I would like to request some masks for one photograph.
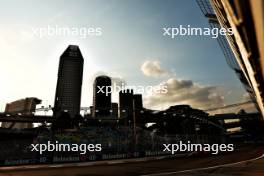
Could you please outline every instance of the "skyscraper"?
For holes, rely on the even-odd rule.
[[[82,85],[83,69],[83,64],[84,60],[80,50],[78,46],[73,45],[69,45],[68,47],[61,56],[60,59],[59,66],[57,83],[55,99],[54,108],[54,116],[57,117],[60,113],[61,112],[68,112],[72,118],[76,115],[80,113],[81,90]]]
[[[118,118],[118,103],[111,103],[111,111],[112,109],[111,114],[112,118]]]
[[[111,78],[107,76],[97,76],[95,80],[93,86],[94,87],[93,94],[93,109],[94,107],[93,113],[93,117],[109,117],[110,119],[111,111],[110,113],[111,107],[111,91],[110,93],[111,85]]]
[[[139,111],[143,109],[143,105],[142,96],[141,94],[134,94],[133,98],[134,104],[134,109],[135,111]]]
[[[128,123],[132,123],[133,121],[133,90],[128,89],[126,90],[121,90],[119,93],[119,98],[120,114],[120,118],[126,118]]]

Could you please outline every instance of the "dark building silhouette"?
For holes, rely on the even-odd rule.
[[[42,100],[39,99],[35,97],[28,97],[24,99],[20,99],[6,104],[5,111],[5,113],[13,115],[19,114],[24,115],[29,115],[27,116],[33,115],[36,109],[36,106],[41,103]],[[1,127],[6,128],[14,128],[18,129],[29,128],[33,128],[33,123],[18,123],[20,122],[13,123],[7,122],[3,122],[1,126]]]
[[[97,76],[95,80],[93,86],[94,90],[93,91],[93,117],[110,117],[111,115],[111,111],[110,113],[111,107],[111,91],[110,93],[111,85],[111,78],[107,76]]]
[[[90,112],[90,116],[93,117],[94,117],[93,114],[94,114],[93,110],[94,110],[93,106],[90,106],[89,108]]]
[[[134,94],[133,98],[134,104],[134,110],[139,111],[143,109],[143,104],[142,95],[140,94]]]
[[[83,64],[84,60],[80,50],[78,46],[73,45],[69,45],[68,47],[61,56],[60,59],[59,66],[57,83],[55,99],[54,108],[54,113],[55,117],[59,117],[57,116],[61,114],[61,112],[67,112],[69,113],[71,118],[72,118],[80,113],[81,90],[82,85],[83,69]]]
[[[111,114],[112,118],[118,118],[118,103],[111,103]]]
[[[120,112],[120,118],[126,118],[128,123],[132,123],[133,121],[133,90],[129,89],[125,89],[127,90],[121,90],[119,93],[119,103],[120,109],[119,114]]]
[[[142,115],[141,111],[143,110],[143,104],[142,95],[140,94],[134,94],[133,99],[133,104],[134,118],[133,118],[135,123],[139,123],[136,121],[138,121],[138,117],[139,119]]]

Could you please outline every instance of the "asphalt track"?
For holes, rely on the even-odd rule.
[[[194,156],[182,158],[174,158],[151,161],[135,161],[126,163],[121,160],[112,161],[108,161],[107,164],[103,162],[98,165],[93,165],[87,166],[84,162],[74,166],[61,164],[55,165],[45,165],[40,167],[36,166],[19,167],[10,167],[0,168],[0,176],[161,176],[165,175],[188,176],[208,176],[206,175],[215,176],[264,176],[264,146],[252,146],[230,153],[226,153],[221,155],[209,156]]]

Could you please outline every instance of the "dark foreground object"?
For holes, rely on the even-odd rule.
[[[142,162],[122,164],[104,165],[97,166],[75,167],[63,167],[55,168],[57,167],[47,168],[23,169],[20,167],[15,167],[9,170],[0,169],[0,176],[36,176],[34,175],[43,176],[87,176],[118,176],[116,175],[128,176],[156,174],[159,175],[208,175],[210,172],[210,175],[242,175],[253,176],[264,175],[264,158],[255,161],[244,163],[238,165],[225,167],[216,168],[208,170],[191,172],[183,173],[172,173],[175,172],[190,169],[201,168],[224,164],[237,162],[254,158],[261,156],[264,152],[264,146],[254,146],[248,147],[235,152],[222,155],[212,156],[194,156],[186,158],[180,158],[168,159],[153,161]]]

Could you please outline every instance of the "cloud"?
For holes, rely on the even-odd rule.
[[[112,85],[120,86],[128,84],[126,82],[122,77],[118,76],[110,76],[109,74],[102,71],[97,71],[99,72],[94,73],[89,80],[90,81],[94,82],[95,78],[99,76],[107,76],[111,78]]]
[[[141,70],[145,76],[153,76],[155,77],[168,74],[169,72],[161,68],[160,63],[160,62],[156,60],[154,61],[152,61],[148,60],[144,62],[141,66]]]
[[[126,86],[127,84],[125,80],[123,78],[119,77],[111,77],[112,83],[112,85],[118,86],[122,87],[120,86]]]
[[[237,112],[242,109],[246,111],[248,113],[258,112],[258,111],[255,104],[253,103],[247,103],[249,104],[245,104],[240,106],[235,109],[236,111]],[[242,97],[242,102],[252,101],[251,95],[247,92],[243,94]]]
[[[242,109],[244,110],[248,113],[251,113],[258,112],[258,111],[255,104],[253,103],[249,104],[247,104],[240,106],[239,110],[238,108],[236,112],[240,112],[238,111]]]
[[[242,100],[246,102],[247,101],[251,101],[252,100],[250,94],[247,92],[242,95]]]
[[[191,80],[182,80],[175,78],[177,77],[173,77],[163,82],[159,85],[159,87],[163,86],[167,86],[167,93],[157,91],[153,93],[148,95],[144,100],[146,107],[155,109],[166,108],[173,105],[182,104],[188,104],[195,108],[205,109],[224,106],[224,97],[222,92],[220,88],[216,86],[203,86],[199,85]]]

